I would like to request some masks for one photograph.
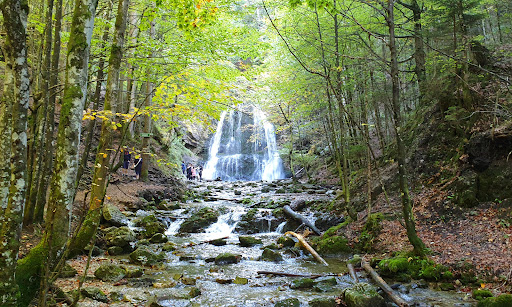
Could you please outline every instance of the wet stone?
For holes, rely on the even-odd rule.
[[[112,256],[121,255],[124,253],[124,249],[122,247],[116,246],[112,246],[107,249],[108,254]]]
[[[314,288],[312,287],[316,284],[315,281],[309,278],[303,278],[299,279],[293,280],[290,286],[291,289],[303,289]]]
[[[337,306],[336,302],[334,298],[317,298],[310,301],[309,302],[309,306],[312,307],[335,307]]]
[[[152,243],[166,243],[168,240],[167,236],[165,234],[161,233],[157,233],[153,235],[149,241]]]
[[[94,273],[95,277],[103,281],[107,281],[116,282],[120,280],[126,276],[126,271],[124,268],[117,265],[111,264],[104,264],[99,267]]]
[[[196,283],[196,279],[191,277],[183,277],[180,279],[181,283],[182,283],[186,285],[195,285]]]
[[[162,247],[162,250],[165,251],[169,252],[170,251],[174,251],[176,249],[176,245],[175,244],[171,242],[169,242],[165,243]]]
[[[241,259],[241,255],[236,255],[229,253],[225,253],[218,255],[215,259],[215,264],[220,265],[233,264],[238,263]]]
[[[260,260],[264,261],[279,262],[283,260],[283,259],[279,252],[266,248],[263,252],[260,258]]]
[[[165,254],[161,253],[157,253],[151,250],[144,246],[140,246],[142,247],[138,247],[135,251],[131,253],[129,257],[132,263],[146,265],[150,265],[155,264],[164,260],[165,258]]]
[[[125,215],[115,206],[111,204],[106,204],[103,208],[102,215],[102,222],[105,224],[113,226],[126,226],[127,224],[127,220]]]
[[[239,277],[237,276],[233,281],[234,284],[243,285],[248,284],[248,279],[246,278]]]
[[[262,240],[254,237],[248,236],[239,236],[240,246],[245,247],[251,247],[258,244],[262,244]]]
[[[348,307],[374,307],[385,306],[385,302],[383,298],[379,295],[375,288],[371,285],[366,283],[358,283],[352,287],[345,290],[344,293],[344,300]]]
[[[72,267],[67,263],[66,263],[59,273],[59,277],[62,278],[68,278],[73,277],[77,274],[77,270]]]
[[[277,243],[283,246],[284,247],[291,247],[295,246],[295,241],[290,237],[284,236],[277,238]]]
[[[227,244],[227,243],[226,239],[216,239],[209,242],[209,243],[215,246],[223,246]]]
[[[275,307],[300,307],[300,301],[296,298],[287,298],[289,299],[282,300],[278,302],[273,306]]]
[[[220,284],[229,284],[233,283],[233,280],[231,279],[225,279],[217,278],[215,281]]]
[[[85,287],[81,289],[81,295],[85,297],[90,298],[94,300],[106,303],[110,302],[106,294],[98,288],[96,287]]]
[[[142,268],[129,268],[125,267],[126,275],[127,278],[138,278],[142,276],[144,272]]]
[[[122,301],[126,299],[126,296],[120,292],[114,291],[110,293],[108,297],[113,302],[117,302]]]

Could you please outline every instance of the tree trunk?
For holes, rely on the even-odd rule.
[[[415,255],[424,256],[425,245],[418,236],[415,228],[415,224],[407,179],[406,164],[406,157],[405,146],[402,137],[402,122],[400,106],[398,56],[397,52],[395,32],[394,13],[394,0],[388,0],[386,19],[389,32],[389,47],[391,59],[392,98],[392,108],[394,121],[394,125],[397,147],[397,158],[399,174],[399,184],[401,195],[402,207],[404,220],[408,238],[414,249]]]
[[[44,147],[46,134],[46,129],[48,129],[47,117],[47,113],[49,105],[49,83],[51,64],[52,36],[53,21],[52,23],[54,0],[48,0],[47,5],[45,34],[46,33],[44,48],[44,61],[41,70],[40,88],[42,95],[42,105],[38,109],[36,123],[37,123],[34,135],[33,162],[32,167],[33,167],[31,176],[30,185],[28,188],[28,195],[24,213],[24,227],[33,223],[35,210],[37,201],[37,197],[40,192],[39,185],[42,175],[42,168],[45,155],[39,149]]]
[[[78,148],[80,139],[83,110],[87,92],[88,68],[89,53],[95,14],[98,0],[76,0],[68,45],[65,87],[62,100],[58,135],[57,137],[55,167],[51,182],[51,186],[46,221],[46,232],[40,243],[30,251],[28,255],[19,261],[16,277],[19,286],[25,290],[21,294],[21,305],[28,305],[36,293],[39,284],[41,265],[47,262],[51,268],[59,256],[61,258],[70,230],[70,218],[75,192],[76,175],[78,167]]]
[[[52,172],[54,146],[53,146],[55,126],[55,112],[56,96],[58,92],[57,87],[59,76],[59,66],[61,46],[62,11],[63,5],[63,0],[57,0],[55,16],[55,33],[53,41],[53,53],[51,61],[51,66],[49,95],[49,99],[46,122],[47,122],[45,149],[43,174],[50,174],[47,176],[42,176],[40,179],[38,196],[35,209],[34,218],[34,222],[42,222],[44,215],[44,208],[46,204],[48,185]]]
[[[82,251],[91,240],[99,224],[101,216],[101,211],[108,182],[110,168],[111,168],[110,162],[113,130],[115,123],[108,120],[103,120],[100,139],[96,156],[93,180],[91,189],[89,209],[80,230],[70,247],[70,252],[69,256],[73,256]],[[127,14],[129,4],[129,0],[119,0],[114,35],[109,62],[109,67],[104,107],[104,111],[115,114],[119,95],[119,79],[126,26]]]
[[[89,157],[96,125],[96,117],[88,122],[86,130],[87,132],[87,137],[84,142],[85,146],[81,159],[79,166],[77,177],[77,187],[86,168]],[[94,103],[93,110],[99,111],[99,107],[101,98],[101,90],[104,77],[104,70],[105,62],[104,57],[105,57],[104,53],[101,53],[98,65],[98,70],[96,80],[96,86],[94,95],[93,99]],[[110,24],[106,23],[102,39],[102,49],[105,49],[107,43],[110,36]],[[108,8],[105,13],[105,20],[110,20],[110,13],[112,10],[112,1],[108,1]]]
[[[24,207],[26,195],[27,167],[27,115],[29,104],[29,75],[27,57],[26,28],[28,9],[27,5],[18,0],[5,0],[0,3],[0,7],[3,17],[3,24],[6,34],[5,48],[8,55],[5,59],[6,65],[6,76],[7,92],[4,92],[5,99],[2,104],[2,117],[11,115],[10,129],[5,126],[9,121],[3,120],[1,134],[10,141],[10,155],[4,156],[9,162],[5,161],[5,164],[9,164],[9,178],[5,178],[6,182],[2,182],[0,193],[4,193],[7,181],[9,179],[9,191],[6,203],[4,198],[1,202],[2,218],[0,226],[0,284],[0,305],[5,306],[17,306],[18,288],[15,282],[16,265],[20,243],[20,239]],[[8,143],[2,139],[2,147]],[[2,169],[3,176],[6,169]]]

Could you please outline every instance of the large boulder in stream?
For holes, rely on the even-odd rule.
[[[278,262],[283,261],[283,258],[280,253],[271,249],[267,248],[265,248],[262,253],[261,258],[260,256],[259,260],[264,261]]]
[[[126,217],[119,209],[119,208],[111,204],[107,204],[103,207],[102,214],[102,222],[105,224],[112,226],[126,226],[128,221]]]
[[[359,283],[349,288],[345,289],[343,295],[345,303],[349,307],[376,307],[385,306],[385,300],[378,293],[375,287],[367,283]]]
[[[152,250],[145,246],[140,246],[142,247],[139,247],[133,252],[129,255],[130,261],[135,264],[150,265],[157,264],[155,263],[162,262],[165,258],[165,254],[163,253],[158,253]]]
[[[241,259],[241,255],[236,255],[229,253],[225,253],[218,255],[215,259],[215,264],[220,265],[233,264],[238,263]]]
[[[118,247],[123,248],[123,250],[130,250],[130,243],[135,241],[136,239],[135,233],[127,226],[123,226],[121,227],[110,227],[103,230],[105,236],[106,246],[111,247],[115,246]]]
[[[219,214],[216,210],[208,207],[204,207],[199,210],[195,212],[187,219],[181,224],[179,231],[181,233],[196,233],[202,231],[203,229],[217,221]]]
[[[111,264],[102,264],[94,273],[95,277],[103,281],[109,281],[116,282],[120,280],[126,276],[126,270],[122,267],[117,265]]]
[[[139,227],[143,227],[144,229],[142,233],[145,239],[146,238],[150,238],[154,236],[155,234],[160,233],[164,233],[166,229],[165,225],[159,221],[158,220],[155,216],[156,215],[151,214],[137,219],[135,221],[135,225]]]
[[[238,244],[242,247],[251,247],[255,245],[262,244],[262,240],[261,239],[249,236],[239,236],[239,240],[240,244]]]

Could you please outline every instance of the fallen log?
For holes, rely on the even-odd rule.
[[[380,276],[379,275],[370,265],[368,262],[363,259],[361,262],[361,266],[369,273],[372,278],[379,286],[390,298],[390,299],[400,307],[407,307],[410,305],[402,299]]]
[[[303,224],[307,226],[313,230],[316,234],[320,236],[322,235],[321,231],[308,220],[303,216],[295,212],[291,209],[289,205],[285,205],[283,208],[285,214],[286,214],[290,217],[301,222]]]
[[[356,274],[354,267],[352,263],[347,263],[347,267],[349,271],[349,273],[354,282],[355,283],[359,283],[359,280]]]
[[[311,253],[312,256],[319,262],[325,265],[326,266],[328,266],[328,263],[308,244],[302,235],[289,231],[284,234],[286,235],[292,235],[296,237],[299,241],[300,244]]]

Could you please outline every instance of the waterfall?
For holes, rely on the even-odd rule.
[[[223,180],[227,181],[246,180],[265,180],[269,181],[285,178],[284,168],[277,149],[274,128],[272,124],[266,120],[265,114],[261,111],[253,107],[252,114],[232,109],[229,113],[225,111],[222,113],[215,133],[211,141],[209,149],[209,158],[203,170],[203,178],[212,180],[219,177]]]

